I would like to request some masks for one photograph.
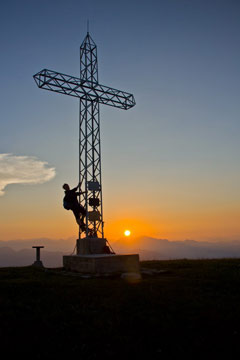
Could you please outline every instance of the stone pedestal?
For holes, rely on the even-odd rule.
[[[124,255],[108,254],[93,254],[91,255],[81,255],[63,256],[63,265],[65,269],[69,271],[73,271],[83,273],[93,274],[114,273],[122,273],[126,272],[131,273],[140,273],[139,259],[139,255],[137,254]]]
[[[40,267],[44,267],[42,261],[40,259],[40,249],[44,248],[44,246],[33,246],[31,247],[36,249],[36,260],[32,265],[32,266],[42,268]]]
[[[43,268],[44,267],[42,261],[40,260],[36,260],[32,265],[32,266],[40,268]]]

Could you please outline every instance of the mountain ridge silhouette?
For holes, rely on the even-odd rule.
[[[180,259],[184,258],[189,259],[231,258],[240,258],[240,240],[199,241],[188,239],[180,241],[170,241],[166,239],[159,239],[145,236],[132,239],[126,238],[122,238],[116,241],[109,242],[116,253],[121,254],[138,253],[141,260],[157,260]],[[32,246],[41,245],[45,247],[41,251],[41,259],[46,267],[62,267],[62,256],[72,254],[74,250],[76,239],[72,237],[67,239],[51,239],[47,238],[11,240],[5,241],[0,240],[0,267],[15,266],[27,266],[32,264],[35,259],[35,249],[32,249]]]

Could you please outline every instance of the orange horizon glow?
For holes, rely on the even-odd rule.
[[[109,207],[105,213],[105,237],[110,241],[115,241],[124,237],[124,233],[127,229],[131,229],[131,236],[128,236],[128,241],[132,242],[135,238],[144,236],[162,239],[175,240],[180,240],[191,239],[200,241],[207,239],[225,238],[226,239],[240,239],[239,208],[217,208],[200,209],[193,211],[193,208],[187,209],[183,206],[181,211],[167,208],[157,210],[139,211],[132,205],[132,209],[127,209]],[[29,203],[11,201],[13,202],[7,206],[4,206],[4,211],[1,212],[0,225],[0,240],[30,239],[37,238],[66,239],[74,237],[78,238],[78,226],[71,211],[63,210],[61,202],[57,208],[46,206],[46,201],[40,199],[36,207],[35,200],[30,198]],[[5,198],[1,198],[2,204],[7,198],[7,193]],[[127,216],[123,215],[127,212]]]

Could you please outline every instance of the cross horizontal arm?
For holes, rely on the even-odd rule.
[[[45,69],[38,73],[33,76],[36,83],[38,87],[44,89],[75,97],[91,101],[98,101],[99,103],[123,109],[127,110],[135,105],[135,100],[132,94],[101,85],[100,84],[86,81],[82,81],[81,79],[53,71]]]

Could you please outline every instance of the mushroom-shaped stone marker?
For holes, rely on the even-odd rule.
[[[42,261],[40,259],[40,249],[45,247],[43,246],[34,246],[31,248],[36,248],[36,259],[34,263],[33,262],[33,266],[40,267],[44,267]]]

